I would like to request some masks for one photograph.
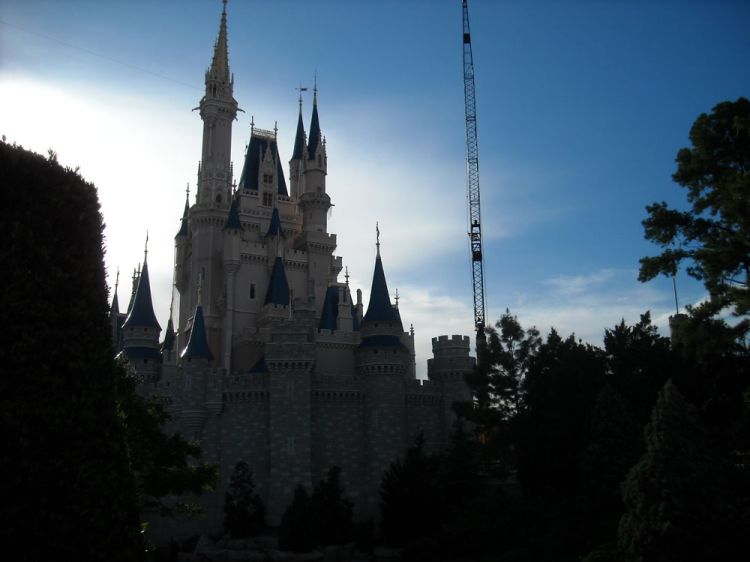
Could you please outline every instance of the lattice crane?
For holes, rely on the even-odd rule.
[[[463,0],[463,59],[466,131],[467,186],[469,234],[472,268],[472,278],[474,309],[474,320],[476,331],[478,355],[485,343],[485,315],[486,311],[481,228],[481,217],[479,171],[476,103],[473,60],[467,0]]]

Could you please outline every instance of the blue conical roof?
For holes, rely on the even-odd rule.
[[[305,147],[305,134],[302,116],[301,108],[300,108],[294,146],[292,158],[294,160],[298,160],[303,158],[304,151]]]
[[[239,215],[239,205],[237,197],[233,197],[226,222],[223,229],[230,229],[243,230],[240,220]]]
[[[276,236],[280,235],[283,236],[283,232],[281,226],[280,216],[277,208],[273,207],[272,216],[266,236]]]
[[[336,330],[337,325],[338,307],[338,288],[333,286],[327,288],[320,321],[318,329],[324,329],[333,331]]]
[[[310,129],[310,134],[308,146],[308,159],[314,159],[319,144],[321,140],[321,131],[319,121],[317,106],[317,98],[314,98],[313,108]]]
[[[181,225],[179,230],[176,236],[188,236],[188,222],[189,202],[186,197],[186,200],[182,219],[181,220]]]
[[[166,328],[164,340],[161,347],[161,352],[171,351],[174,349],[175,337],[175,333],[173,323],[171,315],[168,320],[168,323]]]
[[[395,312],[390,300],[382,262],[380,255],[377,255],[376,259],[374,272],[368,307],[365,315],[362,321],[384,321],[399,322],[399,317]]]
[[[182,359],[194,359],[198,358],[212,360],[213,356],[208,345],[202,306],[199,304],[196,308],[192,326],[187,345],[181,355]]]
[[[145,261],[143,266],[133,300],[132,307],[122,327],[151,327],[161,331],[161,328],[156,318],[153,307],[150,286],[147,263]]]
[[[285,306],[289,306],[289,288],[284,266],[283,261],[281,257],[276,257],[270,279],[264,304],[271,304]]]

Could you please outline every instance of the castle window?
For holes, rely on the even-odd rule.
[[[220,203],[222,202],[222,198],[220,194],[218,194],[215,199],[216,203]]]
[[[256,286],[255,284],[251,284],[250,287],[250,299],[255,299],[256,297]]]
[[[262,205],[265,206],[269,206],[269,207],[273,205],[273,193],[271,192],[264,192],[263,195]]]
[[[263,182],[269,184],[271,184],[273,181],[273,176],[270,174],[263,174]]]

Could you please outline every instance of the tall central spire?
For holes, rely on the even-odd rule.
[[[221,20],[219,32],[214,50],[210,73],[214,79],[217,79],[223,82],[229,82],[228,48],[227,29],[227,15],[226,10],[227,0],[223,0],[223,10],[221,16]]]

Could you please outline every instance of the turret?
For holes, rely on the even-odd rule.
[[[391,304],[380,253],[380,244],[378,238],[376,259],[368,307],[360,328],[362,339],[356,353],[356,362],[359,376],[363,378],[366,391],[365,413],[366,447],[370,472],[370,484],[376,490],[384,470],[396,459],[402,455],[406,443],[405,376],[408,372],[409,351],[401,341],[403,331],[400,318]],[[375,509],[377,503],[373,502],[369,508]]]
[[[115,355],[121,350],[122,344],[122,338],[121,334],[122,330],[122,326],[125,316],[119,312],[118,288],[119,284],[119,268],[117,272],[113,299],[110,310],[110,318],[112,334],[112,341],[113,351]]]
[[[231,357],[234,328],[235,296],[235,278],[240,266],[240,252],[243,230],[239,214],[239,197],[237,194],[232,200],[223,231],[224,240],[223,261],[226,291],[226,309],[224,313],[222,366],[227,370],[231,370]]]
[[[307,149],[305,134],[302,115],[302,98],[300,92],[298,120],[292,157],[289,162],[289,167],[291,195],[292,199],[298,199],[304,190],[304,174]]]
[[[159,340],[161,329],[153,309],[147,261],[145,257],[138,281],[131,309],[122,326],[123,338],[123,352],[129,363],[134,370],[147,376],[156,376],[161,358]]]
[[[175,236],[175,281],[178,291],[182,294],[187,287],[189,281],[190,269],[190,264],[186,261],[189,254],[190,239],[189,232],[189,184],[186,190],[186,197],[183,214],[181,220],[179,229]]]
[[[181,355],[182,364],[199,365],[209,366],[213,359],[213,355],[209,347],[205,326],[203,311],[199,296],[199,302],[196,307],[190,332],[187,344]]]
[[[314,232],[327,233],[327,215],[331,205],[330,198],[326,192],[327,159],[324,140],[320,128],[317,103],[317,87],[314,91],[313,111],[310,128],[310,134],[307,147],[303,182],[304,188],[299,200],[303,213],[303,230],[307,232]]]
[[[239,106],[233,96],[233,77],[230,72],[228,58],[227,17],[225,0],[218,35],[215,45],[211,65],[205,75],[205,93],[198,107],[203,124],[202,158],[199,167],[197,195],[197,202],[201,205],[210,206],[215,205],[224,206],[230,195],[231,177],[231,128]]]

